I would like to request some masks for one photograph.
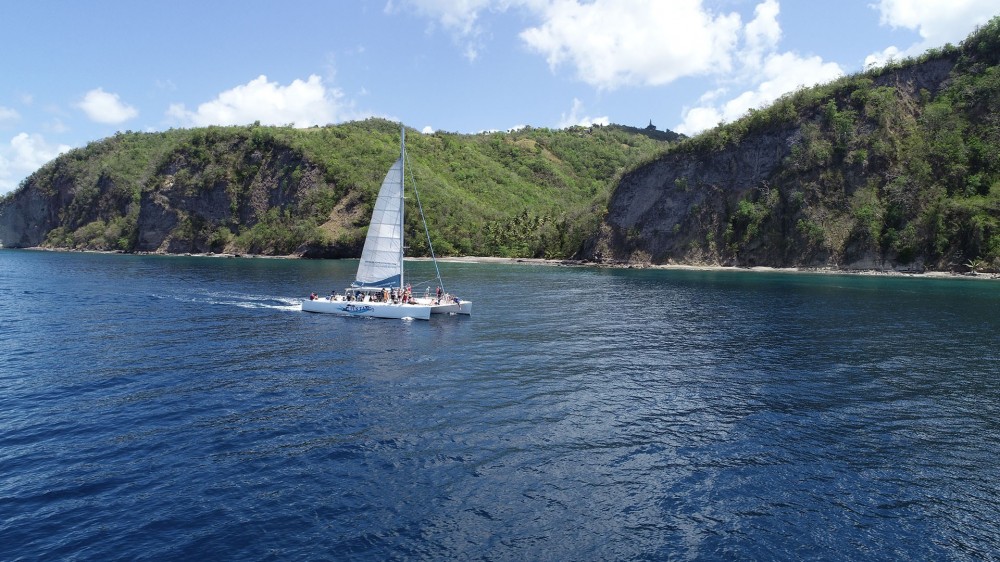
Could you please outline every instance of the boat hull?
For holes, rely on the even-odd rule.
[[[432,309],[431,305],[407,304],[400,304],[350,301],[318,299],[316,300],[303,300],[301,304],[302,311],[309,312],[335,314],[343,316],[351,316],[396,319],[410,318],[424,320],[429,320]]]
[[[427,297],[414,297],[414,302],[419,305],[426,305],[431,307],[431,314],[454,314],[471,315],[472,311],[472,301],[446,302],[437,304],[438,299]]]

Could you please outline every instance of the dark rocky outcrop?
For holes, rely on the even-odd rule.
[[[593,241],[586,253],[588,258],[605,257],[615,260],[633,260],[653,262],[719,260],[712,256],[707,256],[697,242],[703,239],[705,232],[719,231],[721,218],[749,190],[764,185],[789,154],[798,132],[794,127],[785,127],[753,136],[738,145],[728,145],[724,149],[706,154],[690,152],[676,152],[627,174],[621,181],[611,197],[600,237]]]
[[[313,208],[312,194],[336,189],[326,181],[320,167],[289,146],[269,138],[255,137],[252,128],[242,131],[193,130],[186,141],[171,147],[170,142],[153,134],[123,133],[60,157],[29,178],[23,188],[5,198],[0,207],[0,247],[30,247],[41,246],[168,253],[204,253],[229,251],[235,237],[269,221],[280,224],[287,214],[314,214],[317,227],[328,217],[326,208]],[[156,147],[157,160],[126,163],[146,168],[138,173],[115,172],[108,163],[126,159],[129,143]],[[262,253],[293,253],[299,248],[280,246],[262,236],[249,242],[251,251]],[[356,244],[311,245],[308,249],[315,256],[353,254]]]
[[[984,37],[997,36],[1000,23],[996,20],[960,48],[947,48],[923,58],[788,95],[769,107],[674,146],[665,156],[625,174],[613,192],[598,232],[584,244],[578,258],[606,263],[637,264],[695,263],[740,266],[817,266],[853,269],[958,269],[974,266],[1000,268],[1000,159],[993,156],[1000,142],[1000,124],[987,107],[1000,99],[1000,72],[991,50],[979,48]]]

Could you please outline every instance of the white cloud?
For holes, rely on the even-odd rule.
[[[742,93],[724,101],[718,90],[704,97],[692,107],[685,108],[682,114],[683,122],[675,127],[676,131],[691,135],[713,126],[740,118],[750,109],[764,107],[783,95],[798,88],[828,82],[843,75],[843,70],[838,64],[824,61],[819,57],[805,57],[793,52],[778,52],[781,31],[778,19],[780,9],[777,0],[765,0],[756,6],[754,19],[744,27],[742,44],[734,56],[742,65],[741,69],[723,77],[742,85]],[[996,0],[881,0],[871,7],[879,10],[882,24],[916,30],[924,40],[904,50],[891,46],[866,58],[865,67],[880,65],[890,60],[919,54],[930,48],[961,41],[978,25],[987,23],[996,13]]]
[[[765,107],[783,95],[800,87],[807,87],[828,82],[845,74],[838,64],[824,61],[818,56],[804,58],[793,53],[770,54],[764,62],[761,71],[760,79],[752,88],[722,103],[712,103],[717,96],[703,96],[700,101],[703,105],[685,109],[683,113],[683,122],[674,128],[675,132],[691,135],[712,127],[722,122],[730,122],[743,116],[748,110]]]
[[[755,18],[745,26],[744,34],[746,45],[746,49],[741,57],[745,65],[749,67],[757,67],[761,63],[761,59],[766,52],[774,50],[779,43],[782,33],[777,18],[780,12],[780,7],[777,0],[766,0],[755,7]]]
[[[435,129],[429,125],[428,125],[424,127],[423,127],[421,131],[422,134],[427,135],[433,134],[435,131]]]
[[[478,16],[480,12],[497,3],[493,0],[404,0],[400,2],[411,6],[418,12],[425,16],[437,19],[443,27],[464,36],[472,35],[478,32]],[[391,0],[386,4],[385,13],[393,13],[397,11],[396,5]]]
[[[749,110],[765,107],[783,95],[800,87],[807,87],[828,82],[845,74],[838,64],[824,61],[819,56],[803,57],[793,52],[781,52],[777,50],[782,33],[777,17],[780,12],[778,3],[774,0],[766,0],[756,7],[754,19],[745,26],[742,43],[735,57],[743,66],[720,78],[732,81],[731,88],[714,90],[703,95],[693,107],[686,107],[682,113],[683,122],[672,128],[677,132],[692,135],[725,122],[729,122],[744,116]],[[733,98],[725,99],[729,89],[744,90]]]
[[[0,147],[0,194],[6,193],[16,188],[21,179],[29,175],[46,163],[62,153],[72,149],[67,145],[51,145],[46,142],[41,135],[35,134],[31,135],[22,132],[11,139],[8,144]]]
[[[257,121],[269,125],[284,125],[290,123],[301,128],[332,123],[343,117],[345,110],[340,101],[343,95],[339,90],[326,88],[318,75],[310,75],[306,81],[297,79],[285,87],[275,82],[269,82],[266,76],[262,75],[248,83],[220,93],[214,100],[200,104],[195,111],[187,110],[183,104],[171,104],[167,113],[169,117],[185,126],[230,125],[248,124]]]
[[[16,110],[2,106],[0,106],[0,123],[5,122],[11,122],[15,121],[20,118],[19,114]]]
[[[544,56],[553,70],[563,65],[570,67],[579,80],[607,91],[626,86],[667,84],[681,77],[724,72],[731,68],[731,59],[742,21],[737,13],[715,13],[703,6],[703,0],[389,0],[384,11],[392,14],[406,7],[427,18],[451,34],[468,60],[476,60],[489,32],[481,22],[481,14],[486,11],[501,13],[517,7],[541,22],[518,35],[527,47]],[[754,37],[761,42],[775,41],[776,24],[768,26],[767,15],[777,11],[777,0],[766,0],[758,9],[758,22],[754,29]]]
[[[752,108],[760,108],[769,104],[784,94],[801,87],[809,87],[831,81],[845,74],[837,63],[823,62],[822,58],[817,56],[803,58],[793,53],[787,52],[769,56],[765,62],[762,73],[765,79],[758,84],[754,90],[746,92],[724,104],[723,118],[728,121],[739,118]]]
[[[523,3],[518,0],[504,1],[484,0],[401,0],[400,4],[408,5],[421,15],[430,18],[451,34],[453,38],[461,47],[464,57],[471,61],[476,60],[483,45],[482,38],[484,31],[479,22],[479,14],[484,10],[505,11],[509,5]],[[393,1],[389,0],[384,11],[389,14],[397,12],[399,8]]]
[[[691,108],[685,108],[683,112],[683,123],[672,128],[675,132],[690,135],[709,129],[723,122],[723,117],[721,111],[713,106],[699,106]]]
[[[625,86],[667,84],[681,77],[722,72],[730,69],[740,23],[739,14],[715,15],[705,10],[700,0],[677,0],[670,2],[659,0],[630,0],[626,2],[603,0],[582,4],[574,0],[547,3],[542,12],[544,24],[521,31],[520,38],[532,49],[544,55],[553,70],[566,62],[573,67],[579,79],[598,88],[610,90]]]
[[[947,42],[957,42],[965,38],[972,30],[974,26],[986,24],[997,12],[998,8],[996,0],[880,0],[876,6],[880,13],[880,24],[895,27],[903,27],[917,31],[926,42],[939,46]]]
[[[168,79],[156,79],[154,83],[156,89],[163,91],[167,91],[172,92],[178,89],[176,85],[172,80]]]
[[[864,67],[866,69],[874,67],[880,67],[892,61],[901,59],[907,57],[896,46],[890,46],[880,52],[870,54],[865,58]]]
[[[122,102],[117,94],[105,92],[102,88],[97,88],[86,93],[81,101],[76,104],[91,120],[99,123],[116,124],[121,123],[137,116],[138,110]]]
[[[43,123],[42,127],[45,132],[60,134],[69,131],[69,127],[60,119],[57,117],[46,123]]]
[[[716,90],[683,111],[683,122],[674,129],[692,135],[716,124],[741,117],[748,109],[762,107],[796,88],[826,82],[844,74],[838,64],[781,50],[780,0],[757,0],[752,20],[744,24],[739,14],[707,5],[724,6],[733,3],[690,0],[389,0],[386,11],[391,12],[404,5],[427,17],[475,50],[476,42],[486,35],[481,16],[485,11],[502,12],[517,8],[538,22],[518,34],[528,49],[545,57],[551,69],[568,68],[580,80],[603,91],[626,87],[661,86],[684,77],[711,76],[728,91],[742,92],[727,100]],[[913,55],[948,42],[958,43],[978,25],[987,23],[997,12],[997,0],[873,0],[872,8],[879,11],[882,25],[912,29],[924,40],[906,49],[890,47],[865,59],[866,67],[893,58]],[[577,119],[580,110],[575,108],[561,118],[564,125]]]
[[[594,117],[580,115],[584,110],[584,104],[578,99],[574,98],[571,109],[569,114],[562,114],[557,128],[561,129],[576,126],[589,127],[593,125],[608,125],[610,122],[608,116]]]
[[[918,55],[931,48],[939,47],[947,43],[956,44],[968,36],[976,26],[985,24],[997,14],[998,8],[996,0],[880,0],[872,6],[880,12],[880,24],[896,28],[906,28],[917,32],[922,40],[904,49],[891,46],[879,53],[874,53],[866,58],[865,66],[882,65],[891,58],[898,58]]]

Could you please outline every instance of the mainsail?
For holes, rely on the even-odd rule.
[[[363,250],[355,281],[351,286],[357,288],[387,288],[400,287],[402,283],[403,265],[403,173],[404,159],[402,155],[389,170],[383,182],[378,195]]]

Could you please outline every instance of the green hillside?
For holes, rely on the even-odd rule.
[[[65,248],[133,251],[250,253],[340,257],[358,256],[379,184],[399,151],[399,124],[377,119],[309,129],[258,126],[217,127],[150,133],[124,132],[65,154],[40,169],[0,203],[0,243],[8,247],[40,245]],[[407,130],[408,179],[415,179],[436,253],[443,254],[548,257],[570,256],[596,226],[616,179],[626,170],[661,154],[675,134],[616,126],[556,130],[528,128],[514,132],[467,135],[441,132],[426,135]],[[412,196],[407,223],[411,255],[427,254],[426,243]]]
[[[949,45],[916,58],[788,94],[766,108],[751,111],[741,119],[677,144],[666,155],[625,175],[610,200],[608,212],[597,236],[589,241],[585,255],[606,260],[663,263],[714,263],[731,265],[816,266],[863,268],[1000,270],[1000,21],[997,17],[958,46]]]

